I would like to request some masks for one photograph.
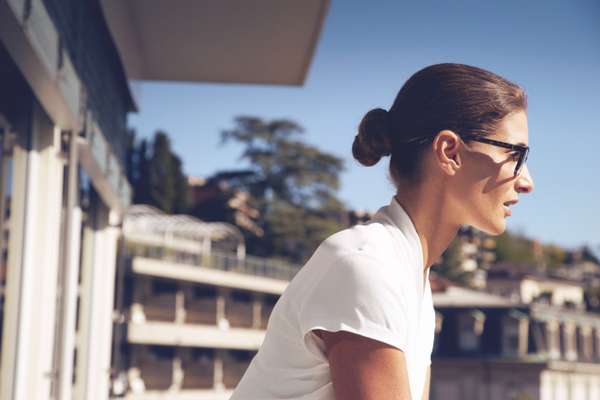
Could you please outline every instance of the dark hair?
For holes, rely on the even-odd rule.
[[[379,108],[372,109],[363,117],[352,147],[353,157],[366,166],[374,165],[384,156],[391,155],[390,172],[397,185],[400,176],[410,179],[416,179],[419,164],[424,147],[442,130],[451,130],[468,141],[468,135],[486,136],[493,133],[500,121],[510,113],[528,108],[526,94],[521,87],[493,73],[480,68],[461,64],[446,63],[429,66],[415,73],[402,87],[389,111]]]

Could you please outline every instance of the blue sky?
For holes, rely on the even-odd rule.
[[[339,196],[352,208],[373,210],[388,203],[395,190],[387,178],[387,159],[372,168],[362,167],[352,159],[350,149],[360,119],[370,108],[381,107],[388,109],[401,86],[411,74],[428,65],[441,62],[461,62],[489,69],[524,86],[529,98],[530,155],[528,164],[536,184],[534,193],[523,197],[508,220],[508,228],[545,242],[571,247],[586,243],[600,247],[600,35],[600,2],[596,0],[563,1],[497,2],[466,1],[424,1],[420,2],[378,1],[366,2],[333,0],[304,87],[292,87],[219,84],[141,83],[140,112],[129,117],[139,136],[150,137],[158,128],[167,131],[173,139],[175,151],[183,158],[185,173],[206,177],[217,170],[237,167],[241,148],[233,144],[219,147],[220,131],[233,127],[233,118],[238,115],[252,115],[267,119],[290,118],[305,126],[305,140],[347,160]]]

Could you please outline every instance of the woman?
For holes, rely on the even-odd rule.
[[[433,344],[435,319],[428,277],[430,266],[438,260],[462,225],[471,225],[491,235],[501,234],[506,228],[505,218],[511,215],[510,206],[516,204],[519,194],[533,191],[533,182],[525,163],[529,151],[525,93],[520,87],[488,71],[462,64],[437,64],[416,72],[403,86],[389,111],[377,108],[368,112],[361,121],[352,149],[354,157],[365,166],[375,165],[383,156],[391,155],[389,171],[397,192],[388,206],[382,207],[369,223],[338,232],[324,241],[290,283],[272,311],[263,343],[233,394],[232,400],[303,399],[318,400],[425,399],[429,397],[430,358]],[[364,190],[369,190],[369,182],[363,182]]]

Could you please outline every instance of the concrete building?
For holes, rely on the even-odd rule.
[[[517,266],[511,265],[498,265],[488,272],[486,286],[486,290],[491,293],[511,299],[514,301],[525,303],[544,303],[561,307],[568,307],[580,309],[585,309],[584,292],[584,287],[582,282],[569,279],[548,277],[532,269],[523,269]]]
[[[67,0],[0,0],[0,233],[1,332],[0,363],[0,399],[106,399],[109,390],[113,300],[118,241],[123,215],[132,195],[124,173],[127,114],[137,110],[132,80],[165,80],[303,85],[329,3],[325,0],[309,0],[292,5],[272,0],[256,3],[182,0],[175,5],[167,0]]]
[[[471,273],[470,286],[477,288],[482,288],[486,286],[487,271],[495,260],[495,247],[496,243],[494,238],[470,226],[464,226],[458,232],[456,240],[458,241],[460,250],[460,266],[463,271]]]
[[[559,399],[588,400],[600,398],[600,315],[540,304],[521,304],[491,294],[448,285],[431,285],[436,287],[434,302],[436,310],[436,336],[433,353],[431,399],[492,400],[555,400]]]
[[[271,310],[297,269],[282,263],[245,255],[242,235],[235,226],[222,223],[206,223],[188,216],[168,216],[148,206],[132,206],[123,223],[122,263],[119,268],[116,315],[119,322],[115,329],[112,396],[124,396],[128,399],[228,399],[262,342]]]

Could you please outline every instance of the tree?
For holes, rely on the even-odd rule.
[[[596,251],[595,253],[594,249],[590,246],[588,245],[584,245],[581,251],[582,253],[582,261],[586,261],[594,263],[598,265],[600,265],[600,252]],[[599,249],[600,251],[600,246]]]
[[[267,121],[254,117],[243,116],[235,118],[235,128],[222,132],[222,144],[232,141],[243,144],[244,150],[240,158],[249,164],[249,169],[220,172],[221,176],[227,179],[231,186],[247,191],[250,195],[250,203],[258,210],[261,217],[259,223],[265,235],[261,238],[252,235],[247,237],[249,251],[264,256],[280,256],[295,262],[302,262],[309,256],[323,239],[342,227],[340,217],[344,208],[337,196],[339,185],[339,175],[343,169],[343,160],[301,141],[299,137],[304,131],[301,126],[291,120],[279,120]]]
[[[552,268],[562,266],[565,262],[567,258],[567,254],[565,250],[559,246],[552,244],[550,244],[543,247],[543,252],[544,262],[545,266]]]
[[[443,254],[440,262],[435,267],[436,272],[440,275],[451,281],[468,286],[472,282],[473,274],[471,271],[465,271],[462,266],[462,263],[464,258],[461,238],[457,236],[450,244]]]
[[[534,245],[533,241],[522,236],[511,233],[507,231],[496,238],[496,260],[499,262],[508,262],[522,264],[537,265],[539,261],[534,251]]]
[[[133,202],[139,204],[148,204],[156,207],[167,213],[183,213],[187,211],[188,198],[187,191],[187,180],[182,170],[182,163],[179,157],[172,151],[169,136],[164,132],[159,131],[155,133],[149,152],[147,139],[143,139],[137,143],[134,132],[130,132],[129,148],[126,159],[127,169],[127,175],[133,189]]]

